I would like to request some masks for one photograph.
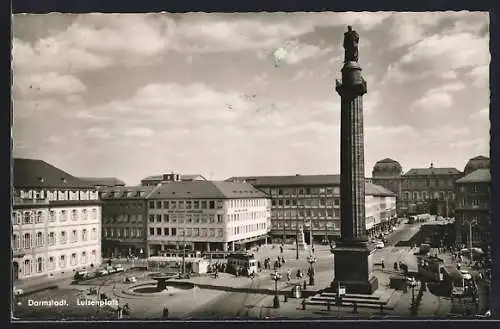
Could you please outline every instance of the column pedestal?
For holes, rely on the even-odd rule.
[[[335,277],[331,287],[336,291],[339,283],[346,287],[346,293],[353,294],[373,294],[378,288],[378,279],[373,274],[373,261],[372,256],[375,249],[371,244],[348,244],[339,242],[334,249],[334,269]]]

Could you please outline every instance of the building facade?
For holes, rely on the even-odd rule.
[[[399,216],[404,215],[399,211],[401,208],[400,199],[401,193],[402,175],[403,171],[402,166],[396,161],[390,158],[386,158],[377,162],[374,166],[372,173],[371,181],[372,183],[383,187],[393,192],[396,196],[396,208]]]
[[[204,181],[173,181],[161,185],[148,196],[148,229],[147,233],[148,254],[152,256],[160,254],[165,250],[186,248],[197,251],[224,251],[242,249],[252,244],[262,242],[266,240],[270,227],[270,202],[266,195],[248,184],[244,183],[239,183]]]
[[[446,217],[452,217],[454,214],[455,195],[454,190],[454,182],[463,175],[457,168],[435,168],[431,162],[430,168],[415,168],[411,169],[402,176],[401,189],[401,212],[407,215],[414,215],[426,213],[434,214]]]
[[[170,182],[175,181],[206,181],[205,177],[201,175],[195,174],[187,175],[183,175],[176,173],[169,173],[171,174],[166,174],[149,176],[141,180],[141,186],[156,186],[162,183]]]
[[[147,224],[148,208],[147,197],[158,187],[139,186],[117,187],[107,188],[100,191],[100,197],[103,203],[102,210],[102,251],[103,257],[125,257],[130,256],[147,257]]]
[[[284,240],[295,239],[298,229],[303,228],[308,243],[310,234],[314,240],[335,239],[340,236],[340,175],[296,175],[294,176],[268,176],[234,177],[228,179],[228,181],[239,182],[248,182],[271,197],[271,235],[275,238]],[[392,225],[397,218],[396,213],[396,203],[395,194],[382,187],[367,182],[365,192],[367,196],[365,200],[367,230],[369,234],[375,234]]]
[[[64,274],[70,274],[77,269],[98,266],[101,262],[101,203],[94,187],[41,160],[23,159],[14,159],[14,195],[12,211],[12,232],[13,280],[19,280],[45,276],[53,277]]]
[[[482,247],[485,251],[491,244],[491,220],[490,209],[491,175],[489,169],[477,169],[456,181],[456,204],[455,219],[456,237],[457,243],[469,246],[471,239],[473,246]]]

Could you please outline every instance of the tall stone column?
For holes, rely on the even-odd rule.
[[[341,98],[341,174],[340,191],[341,225],[341,239],[333,250],[335,256],[334,263],[335,278],[331,285],[335,290],[341,285],[345,286],[347,293],[372,294],[378,287],[378,280],[373,274],[373,265],[372,254],[375,249],[373,245],[368,242],[365,219],[365,187],[364,164],[364,136],[363,113],[363,96],[367,91],[367,84],[362,75],[362,70],[357,61],[357,43],[359,39],[353,41],[353,35],[348,33],[355,33],[354,39],[358,34],[349,28],[344,40],[344,48],[346,48],[346,57],[344,66],[341,70],[342,80],[336,82],[336,90]],[[348,55],[353,57],[347,58]]]

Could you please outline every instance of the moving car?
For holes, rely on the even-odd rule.
[[[381,249],[385,247],[385,246],[384,242],[380,241],[378,241],[375,246],[377,249]]]
[[[19,288],[18,288],[14,286],[13,289],[13,294],[16,296],[22,295],[24,293],[23,289]]]
[[[460,271],[463,276],[464,280],[472,280],[472,275],[466,270],[460,270]]]
[[[76,271],[74,276],[74,280],[81,280],[85,279],[89,277],[89,274],[87,270],[79,270],[77,271]]]

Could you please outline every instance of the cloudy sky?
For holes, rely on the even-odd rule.
[[[388,157],[398,160],[405,170],[416,167],[449,166],[462,170],[468,159],[479,154],[489,155],[489,19],[487,13],[456,12],[414,13],[324,13],[208,14],[84,14],[16,15],[13,20],[14,114],[14,156],[42,159],[76,176],[114,176],[136,185],[143,176],[167,172],[198,173],[217,180],[236,175],[312,174],[340,173],[340,98],[333,88],[342,64],[342,36],[348,23],[360,33],[360,61],[369,90],[364,100],[366,176],[370,176],[375,161]]]

